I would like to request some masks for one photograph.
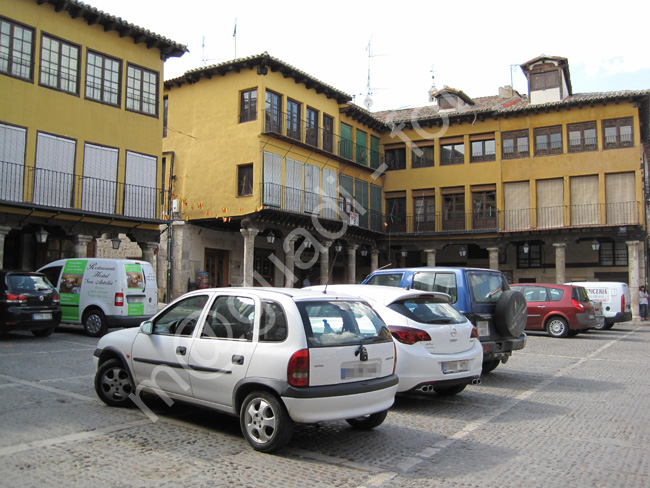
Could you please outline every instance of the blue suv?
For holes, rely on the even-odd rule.
[[[447,267],[420,267],[416,268],[399,268],[378,270],[372,273],[364,280],[362,284],[390,286],[445,293],[449,295],[454,306],[462,313],[477,327],[483,349],[483,374],[493,370],[501,363],[507,362],[513,351],[523,349],[526,343],[525,327],[527,318],[527,305],[524,297],[520,292],[511,290],[503,273],[497,270],[477,268]]]

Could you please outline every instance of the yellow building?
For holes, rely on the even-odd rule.
[[[0,266],[33,269],[57,258],[87,256],[96,252],[96,239],[102,236],[116,238],[120,233],[139,243],[145,258],[152,261],[159,241],[159,225],[166,220],[165,182],[162,155],[162,109],[163,63],[166,58],[184,55],[184,46],[77,1],[4,0],[0,5],[0,215]]]
[[[344,266],[341,254],[332,264],[340,238],[345,237],[347,251],[370,248],[383,235],[381,154],[379,150],[381,135],[387,131],[385,124],[350,102],[352,97],[265,53],[192,71],[179,78],[165,82],[165,101],[168,112],[164,144],[165,156],[174,169],[173,199],[176,221],[173,236],[173,294],[177,295],[204,270],[208,272],[208,284],[215,286],[250,284],[280,286],[291,286],[307,277],[312,281],[324,280],[333,263],[336,280],[355,280],[356,266]]]

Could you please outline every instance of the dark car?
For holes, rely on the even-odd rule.
[[[510,289],[507,279],[502,272],[496,270],[477,268],[447,267],[419,267],[377,270],[367,277],[362,284],[394,286],[410,289],[445,293],[451,297],[451,302],[478,330],[483,350],[482,373],[488,373],[496,368],[499,364],[507,362],[514,351],[524,349],[526,342],[526,335],[524,329],[526,322],[526,305],[523,295]]]
[[[61,319],[60,297],[57,291],[48,280],[44,274],[35,272],[7,270],[2,269],[0,273],[0,335],[11,330],[28,330],[38,337],[47,337],[55,330]]]
[[[550,284],[535,283],[537,284],[512,284],[510,288],[522,292],[526,299],[528,311],[528,317],[525,330],[545,330],[550,336],[555,337],[575,336],[580,332],[587,329],[596,327],[599,322],[592,304],[584,287],[572,285]]]

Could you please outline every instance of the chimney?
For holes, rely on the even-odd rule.
[[[508,85],[507,86],[499,87],[499,97],[502,98],[512,98],[514,95],[514,91],[512,87]]]

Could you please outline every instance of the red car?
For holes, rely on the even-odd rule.
[[[527,308],[528,316],[525,330],[544,330],[552,337],[576,336],[580,331],[596,327],[598,323],[594,308],[584,287],[571,285],[536,283],[529,284],[517,284],[511,285],[511,289],[522,292],[527,302]]]

